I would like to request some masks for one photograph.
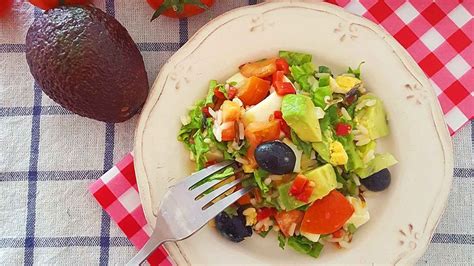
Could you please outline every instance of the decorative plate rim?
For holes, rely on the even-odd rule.
[[[144,208],[149,208],[151,194],[146,171],[143,161],[143,134],[147,127],[147,123],[151,113],[157,104],[163,92],[164,85],[169,78],[172,69],[193,52],[215,31],[223,25],[241,17],[256,13],[263,14],[277,9],[300,8],[330,13],[342,19],[370,30],[383,39],[393,50],[408,72],[429,91],[427,97],[434,125],[443,150],[444,162],[444,173],[441,187],[436,200],[433,205],[424,227],[421,232],[431,235],[419,241],[419,247],[401,254],[394,264],[414,264],[426,251],[437,225],[445,209],[453,177],[453,158],[452,143],[439,102],[432,87],[424,73],[404,48],[380,26],[365,18],[349,13],[341,8],[328,3],[311,3],[291,1],[266,2],[251,6],[240,7],[227,12],[215,18],[206,24],[193,35],[186,44],[168,59],[159,72],[140,116],[135,133],[134,148],[135,158],[134,163],[137,179],[145,182],[137,182],[139,191],[147,191],[139,194]],[[176,243],[167,243],[166,247],[174,260],[179,264],[190,264],[185,255]]]

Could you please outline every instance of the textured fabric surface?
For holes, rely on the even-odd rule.
[[[124,264],[134,255],[135,249],[120,228],[96,202],[87,189],[102,175],[131,151],[137,117],[120,124],[106,124],[77,116],[64,109],[44,95],[34,83],[25,60],[24,43],[27,28],[37,12],[28,3],[18,0],[13,13],[0,18],[0,196],[0,265],[25,264],[78,264],[82,265],[105,264]],[[455,178],[447,209],[427,252],[418,263],[422,264],[472,264],[474,235],[473,208],[473,125],[471,121],[454,135],[455,159]],[[162,18],[150,24],[149,19],[153,12],[144,0],[94,0],[95,5],[116,17],[128,30],[142,52],[151,85],[163,63],[198,29],[212,18],[230,9],[255,3],[251,0],[221,0],[205,14],[184,21]],[[440,59],[442,66],[432,77],[451,128],[455,129],[472,116],[473,106],[456,96],[459,85],[445,92],[454,83],[462,85],[472,98],[472,86],[465,87],[468,80],[472,85],[472,17],[473,1],[464,1],[462,5],[440,5],[440,9],[467,35],[470,43],[449,41],[450,37],[442,32],[446,26],[436,30],[444,38],[441,44],[437,34],[427,36],[422,44],[431,49],[429,54],[443,50],[446,37],[456,53]],[[403,9],[402,1],[389,1],[387,5],[405,21],[424,11],[414,3],[410,4],[418,13],[410,7]],[[376,11],[375,1],[344,1],[340,4],[350,11],[370,17],[366,10]],[[410,44],[401,32],[397,39],[410,50],[416,51],[423,33],[418,31],[416,24],[420,19],[414,18],[408,23],[418,39]],[[453,75],[458,83],[451,78],[438,81],[434,76],[454,69]],[[437,61],[430,55],[424,62],[428,65]],[[381,16],[376,14],[383,26],[390,27]],[[421,31],[427,33],[433,26],[425,26]],[[385,17],[392,17],[382,4]],[[447,109],[443,103],[443,97],[449,100]],[[429,7],[432,1],[413,1],[417,3],[427,2]],[[397,30],[386,28],[390,33],[395,34]],[[444,18],[434,24],[446,22]],[[419,61],[425,58],[414,58]]]

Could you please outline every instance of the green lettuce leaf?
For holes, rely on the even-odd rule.
[[[306,142],[302,140],[299,138],[294,130],[291,130],[291,138],[292,142],[296,145],[299,150],[303,151],[304,154],[308,156],[311,156],[312,146],[310,142]]]
[[[319,107],[323,109],[323,111],[326,106],[327,105],[324,99],[327,97],[329,97],[329,99],[332,99],[332,91],[330,87],[328,86],[321,87],[317,87],[313,86],[311,95],[312,100],[316,107]]]
[[[312,61],[312,55],[303,53],[288,51],[280,51],[279,53],[279,57],[285,59],[290,66],[297,65],[301,65]]]
[[[229,166],[222,171],[214,174],[198,182],[190,188],[193,189],[200,186],[205,183],[216,180],[223,180],[235,174],[234,168]]]
[[[314,65],[311,61],[302,65],[292,65],[290,68],[291,74],[293,78],[299,85],[302,90],[308,92],[310,91],[312,85],[316,80],[314,77],[315,69]]]
[[[306,237],[300,235],[298,236],[293,236],[288,239],[288,245],[297,251],[301,253],[309,255],[315,258],[318,258],[324,246],[321,243],[317,242],[313,242],[306,238]]]
[[[259,188],[263,193],[264,194],[268,192],[269,191],[269,187],[264,183],[265,178],[267,178],[269,174],[269,173],[264,170],[259,168],[260,169],[255,170],[253,174],[254,174],[254,178]]]

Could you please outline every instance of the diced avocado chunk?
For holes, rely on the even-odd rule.
[[[312,143],[312,146],[315,151],[319,154],[324,161],[329,162],[330,160],[330,153],[329,149],[330,141],[327,140],[323,138],[323,140],[322,142]]]
[[[354,120],[356,124],[364,126],[368,130],[369,138],[373,140],[385,136],[389,134],[389,129],[386,116],[386,113],[384,109],[383,102],[373,94],[367,94],[360,97],[357,102],[356,107],[357,105]]]
[[[382,154],[376,154],[374,159],[369,162],[367,166],[368,167],[357,169],[354,172],[362,179],[367,177],[384,169],[394,165],[398,163],[398,162],[394,157],[394,156],[389,153],[386,153]]]
[[[298,200],[289,194],[289,192],[292,182],[287,183],[282,185],[278,187],[279,196],[278,199],[280,206],[286,210],[292,210],[322,198],[327,195],[331,191],[336,188],[337,184],[336,175],[333,167],[329,163],[303,174],[307,177],[307,178],[315,183],[315,187],[311,196],[310,197],[308,202],[303,202]]]
[[[319,122],[316,116],[315,107],[311,99],[305,95],[289,94],[284,96],[281,109],[284,119],[287,123],[296,133],[301,140],[311,142],[318,142],[322,140],[321,132]]]

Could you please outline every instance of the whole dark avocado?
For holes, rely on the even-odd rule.
[[[124,27],[115,19],[97,8],[88,6],[62,6],[47,11],[35,20],[27,32],[26,41],[26,57],[30,70],[36,81],[46,94],[65,108],[79,115],[106,122],[122,122],[130,118],[140,110],[147,97],[149,86],[143,59],[136,45]]]

